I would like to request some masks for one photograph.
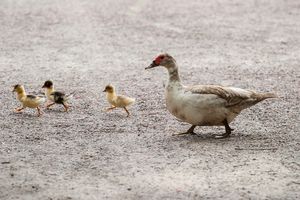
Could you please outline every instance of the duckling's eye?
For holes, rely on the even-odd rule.
[[[161,56],[160,59],[164,59],[164,56]]]

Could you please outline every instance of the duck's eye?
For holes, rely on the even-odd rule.
[[[164,56],[161,56],[160,59],[164,59]]]

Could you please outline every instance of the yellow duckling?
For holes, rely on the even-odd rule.
[[[126,107],[134,103],[135,101],[135,99],[121,95],[118,96],[115,91],[115,88],[111,85],[107,85],[104,90],[103,92],[106,92],[106,97],[108,101],[111,105],[111,107],[106,110],[108,111],[112,110],[118,107],[122,108],[126,111],[127,115],[128,118],[130,114]]]
[[[46,99],[45,98],[33,95],[27,95],[25,91],[24,86],[18,84],[14,86],[13,92],[16,92],[17,94],[17,99],[22,103],[22,107],[18,108],[15,109],[16,112],[19,112],[28,107],[29,108],[36,108],[38,112],[38,116],[41,116],[41,111],[39,106],[44,103]]]

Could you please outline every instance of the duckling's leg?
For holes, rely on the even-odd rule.
[[[49,104],[45,107],[48,109],[53,105],[56,103],[54,102]]]
[[[106,109],[107,112],[116,108],[116,106],[113,106]]]
[[[225,127],[226,132],[224,134],[220,135],[216,135],[215,138],[218,139],[226,138],[230,136],[231,132],[231,131],[235,130],[231,128],[230,127],[228,123],[226,118],[223,122],[223,123]]]
[[[69,106],[65,103],[63,103],[64,109],[65,107],[65,112],[69,112],[68,111]]]
[[[38,115],[39,118],[42,114],[41,111],[39,107],[37,107]]]
[[[123,107],[125,110],[127,114],[127,118],[128,116],[129,118],[130,114],[126,107]]]
[[[24,109],[26,108],[22,107],[21,108],[17,108],[16,107],[15,112],[19,112],[23,110]]]
[[[196,133],[194,133],[194,128],[195,130],[196,125],[192,125],[187,131],[187,132],[180,133],[174,134],[172,135],[177,135],[175,136],[188,134],[192,135],[196,135]]]

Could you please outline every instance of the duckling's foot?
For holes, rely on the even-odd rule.
[[[229,137],[231,133],[231,131],[235,130],[231,128],[230,127],[228,123],[226,118],[223,122],[223,123],[225,127],[226,132],[223,134],[219,135],[215,135],[216,140],[217,139],[221,139]]]
[[[37,107],[38,115],[36,116],[41,117],[42,113],[39,107]]]
[[[173,136],[177,136],[189,134],[192,135],[196,135],[196,133],[194,133],[194,130],[196,126],[194,125],[192,125],[188,130],[188,131],[181,133],[173,134]]]
[[[67,104],[63,103],[64,109],[65,107],[65,112],[68,112],[69,106]]]

